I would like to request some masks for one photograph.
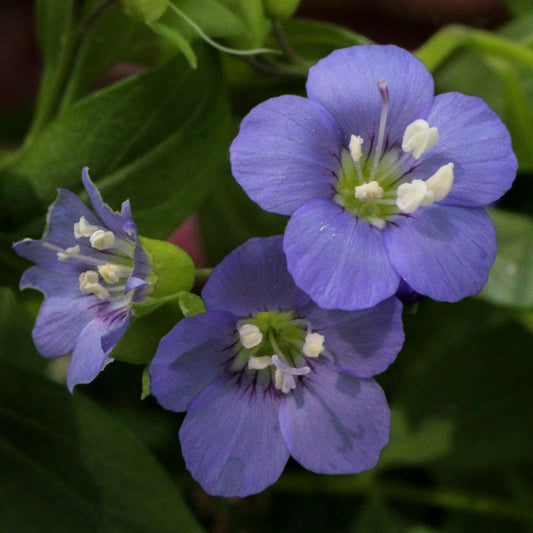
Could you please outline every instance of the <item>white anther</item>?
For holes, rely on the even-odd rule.
[[[57,256],[58,260],[62,261],[66,260],[70,257],[79,253],[80,251],[80,247],[81,246],[77,245],[76,246],[70,247],[66,249],[62,252],[57,252]]]
[[[361,157],[362,153],[362,149],[361,147],[363,143],[363,138],[352,134],[350,139],[349,146],[349,150],[354,163],[358,163]]]
[[[104,264],[97,267],[99,272],[102,277],[106,282],[111,284],[115,283],[119,281],[122,273],[124,272],[122,268],[118,265],[112,264]]]
[[[272,358],[268,356],[263,356],[257,357],[253,356],[248,359],[248,368],[252,370],[261,370],[266,368],[272,365]]]
[[[98,250],[105,250],[113,247],[115,243],[115,237],[112,231],[98,230],[94,231],[90,237],[90,242],[92,247]]]
[[[305,356],[317,358],[323,351],[324,349],[324,343],[325,337],[318,333],[314,332],[306,335],[303,347],[303,352]]]
[[[449,193],[453,184],[454,178],[453,169],[455,164],[449,163],[437,169],[439,170],[425,182],[428,191],[432,193],[434,203],[443,200]]]
[[[384,191],[377,181],[374,180],[355,187],[355,198],[364,201],[369,201],[379,199],[381,199]]]
[[[243,324],[238,328],[238,332],[240,337],[241,342],[244,348],[250,349],[258,345],[262,342],[263,336],[260,330],[256,325],[252,324]]]
[[[429,126],[428,122],[422,119],[418,119],[408,125],[404,133],[402,144],[402,150],[405,152],[412,152],[412,156],[416,159],[418,159],[435,145],[439,137],[437,128]]]
[[[397,190],[397,195],[396,204],[401,211],[409,214],[413,213],[422,205],[430,205],[432,202],[431,196],[428,194],[428,190],[425,182],[419,179],[415,179],[410,183],[405,183],[399,186]]]
[[[88,221],[82,216],[78,222],[74,224],[74,235],[77,240],[81,237],[91,236],[98,228],[88,223]]]
[[[91,293],[95,295],[100,299],[106,299],[109,297],[109,293],[99,282],[99,277],[97,272],[89,270],[80,274],[79,279],[79,287],[82,292],[87,293]]]
[[[284,393],[287,393],[296,388],[296,384],[294,376],[301,376],[309,374],[312,370],[307,366],[296,368],[290,366],[279,358],[275,353],[272,357],[272,362],[276,368],[275,375],[275,385],[276,389],[280,390]]]

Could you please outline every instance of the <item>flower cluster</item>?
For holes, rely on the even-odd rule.
[[[13,245],[16,253],[36,263],[25,272],[21,279],[20,288],[36,288],[46,295],[33,330],[33,340],[40,353],[46,358],[56,358],[73,352],[68,369],[67,382],[70,391],[77,384],[90,382],[112,360],[109,355],[127,328],[131,315],[131,304],[143,301],[147,296],[149,285],[147,280],[151,264],[139,240],[138,233],[128,201],[124,202],[120,214],[112,211],[104,202],[85,169],[82,174],[82,180],[93,207],[94,213],[72,192],[61,189],[47,216],[47,228],[41,240],[24,239]]]
[[[324,308],[359,309],[369,307],[405,288],[437,300],[453,302],[481,291],[496,253],[495,231],[483,206],[495,201],[510,187],[518,167],[507,130],[498,117],[481,99],[456,93],[433,95],[433,79],[423,64],[410,53],[394,46],[369,45],[337,50],[310,69],[306,86],[308,97],[286,96],[271,99],[255,107],[242,121],[240,131],[231,147],[231,162],[234,176],[250,197],[266,210],[290,216],[283,241],[289,269],[297,285]]]
[[[402,304],[423,295],[450,303],[479,291],[485,283],[496,252],[495,232],[484,206],[497,200],[511,186],[517,166],[506,127],[481,99],[456,93],[434,96],[432,76],[417,58],[396,46],[369,45],[337,50],[309,70],[307,97],[283,96],[261,103],[245,117],[230,150],[233,174],[250,197],[266,210],[290,216],[284,236],[250,240],[227,256],[213,271],[201,293],[207,311],[184,319],[162,338],[149,369],[151,391],[163,408],[187,413],[179,434],[186,467],[208,493],[224,496],[245,496],[262,490],[278,479],[290,456],[312,472],[332,474],[356,473],[373,467],[389,438],[390,412],[383,391],[373,378],[392,364],[403,344]],[[111,359],[109,355],[127,328],[133,307],[154,295],[152,261],[146,240],[140,241],[127,201],[118,215],[105,205],[84,168],[83,181],[95,212],[69,191],[61,190],[48,215],[48,227],[40,241],[26,239],[15,244],[15,252],[37,263],[22,276],[21,287],[37,288],[46,294],[32,334],[37,347],[46,358],[72,353],[67,386],[90,382]],[[165,281],[159,285],[163,297],[177,288]],[[166,268],[176,269],[182,259]]]

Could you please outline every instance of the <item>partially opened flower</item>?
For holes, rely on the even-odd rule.
[[[94,213],[72,192],[61,188],[56,200],[49,209],[46,229],[41,240],[25,239],[14,244],[15,253],[36,263],[22,274],[20,288],[36,288],[46,294],[33,330],[33,339],[38,351],[45,357],[53,359],[73,352],[68,368],[67,385],[71,391],[76,384],[91,382],[111,359],[109,355],[126,330],[132,314],[132,306],[153,298],[155,286],[160,282],[152,266],[151,252],[145,245],[160,242],[144,239],[142,246],[128,201],[123,202],[120,214],[106,206],[84,167],[82,180],[93,207]],[[192,276],[183,288],[192,285]],[[181,256],[187,255],[173,246]]]
[[[283,243],[290,271],[297,285],[324,308],[356,309],[368,307],[396,293],[400,285],[437,300],[453,302],[479,291],[486,282],[496,251],[495,230],[483,207],[495,201],[511,186],[517,166],[506,127],[481,99],[452,92],[434,97],[433,79],[422,63],[410,53],[394,46],[369,45],[337,50],[310,69],[306,89],[309,97],[285,96],[271,99],[255,107],[242,121],[240,131],[230,148],[233,174],[251,198],[266,210],[290,216]]]
[[[373,309],[352,312],[321,309],[296,287],[286,268],[286,260],[282,248],[282,236],[265,239],[252,239],[225,258],[210,277],[202,294],[208,312],[182,320],[162,340],[150,367],[151,391],[162,406],[173,411],[188,411],[179,434],[186,467],[208,493],[224,496],[244,496],[262,491],[279,477],[290,455],[312,472],[331,474],[357,473],[372,468],[388,440],[390,413],[383,391],[371,376],[383,371],[395,358],[403,342],[400,302],[394,298],[387,299]]]

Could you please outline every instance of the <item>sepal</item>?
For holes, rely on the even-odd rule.
[[[147,277],[152,289],[143,303],[132,307],[134,314],[140,314],[149,311],[167,301],[176,297],[177,293],[190,290],[194,284],[195,268],[192,260],[186,252],[171,243],[164,241],[140,237],[139,241],[151,263],[151,270]]]

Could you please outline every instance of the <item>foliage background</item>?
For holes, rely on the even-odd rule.
[[[430,15],[386,2],[302,2],[295,15],[272,19],[272,10],[298,8],[298,1],[173,0],[172,4],[198,25],[209,38],[232,49],[285,48],[283,55],[235,56],[208,45],[182,16],[169,8],[158,18],[157,1],[144,1],[149,10],[135,19],[118,3],[99,0],[40,0],[30,5],[42,64],[21,52],[20,18],[5,16],[2,20],[2,79],[0,137],[0,261],[3,275],[0,296],[0,530],[8,532],[125,532],[224,531],[469,532],[533,531],[532,382],[533,282],[533,7],[528,0],[506,0],[474,14],[435,7]],[[46,210],[60,186],[81,193],[80,168],[87,164],[106,201],[116,208],[129,197],[142,234],[165,239],[194,213],[196,218],[174,238],[193,251],[198,266],[214,265],[248,237],[282,233],[286,218],[265,213],[248,200],[230,175],[227,150],[242,117],[263,99],[285,93],[304,94],[306,68],[334,49],[370,41],[404,45],[417,53],[435,75],[437,92],[454,90],[481,96],[500,114],[510,129],[521,168],[513,190],[490,212],[497,227],[499,254],[483,294],[454,305],[423,301],[405,313],[406,343],[396,363],[379,378],[394,411],[391,440],[375,470],[358,476],[317,476],[291,461],[279,481],[260,495],[230,501],[206,495],[183,468],[177,435],[182,416],[162,411],[152,398],[140,399],[142,366],[113,362],[92,385],[80,386],[72,396],[61,383],[65,370],[60,361],[47,364],[32,347],[31,331],[39,303],[38,293],[17,291],[17,282],[26,264],[11,252],[11,242],[27,236],[41,236]],[[126,358],[131,350],[149,353],[157,339],[154,331],[119,347]],[[41,87],[30,102],[21,96],[39,77]]]

